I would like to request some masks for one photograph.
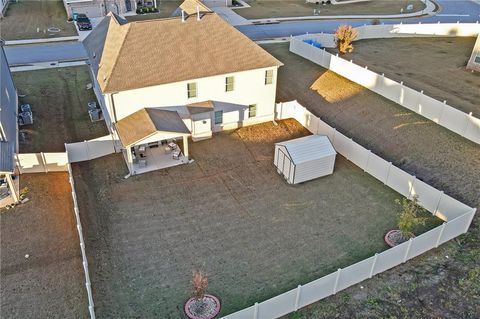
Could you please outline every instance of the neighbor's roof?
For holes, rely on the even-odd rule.
[[[282,145],[287,149],[289,157],[291,158],[294,164],[297,164],[314,160],[337,154],[328,137],[321,135],[311,135],[304,137],[295,139],[287,141],[276,143],[276,145]]]
[[[183,23],[180,17],[124,23],[111,13],[107,16],[108,20],[108,29],[104,21],[101,29],[95,28],[85,41],[85,47],[88,53],[93,69],[103,93],[110,93],[224,74],[283,65],[283,64],[243,34],[214,13],[205,13],[198,22],[196,16],[189,16]],[[98,71],[95,65],[99,60]],[[92,61],[93,55],[97,61]],[[103,41],[104,45],[97,43]]]
[[[197,13],[197,6],[200,13],[208,12],[212,12],[213,11],[204,4],[197,0],[186,0],[178,7],[182,10],[188,15],[192,15]]]
[[[210,101],[205,101],[194,103],[189,104],[188,103],[187,108],[190,114],[197,114],[211,111],[213,110],[215,105],[213,101],[209,100]]]
[[[0,139],[4,139],[0,144],[0,172],[13,172],[15,167],[14,156],[17,150],[17,143],[18,137],[17,124],[18,102],[17,91],[15,87],[2,42],[0,45],[0,130],[1,128]]]
[[[150,108],[144,108],[122,119],[114,124],[123,146],[129,146],[150,136],[158,132],[171,132],[185,134],[190,134],[189,130],[177,112]]]

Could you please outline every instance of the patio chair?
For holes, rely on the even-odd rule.
[[[179,160],[181,152],[180,149],[176,149],[173,153],[173,159]]]

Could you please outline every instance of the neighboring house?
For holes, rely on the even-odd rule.
[[[3,47],[3,42],[0,40],[0,71],[1,75],[0,82],[1,97],[0,112],[0,208],[12,203],[18,202],[19,198],[19,178],[16,172],[15,157],[18,150],[18,125],[17,121],[18,107],[18,97]]]
[[[68,17],[72,18],[74,13],[81,13],[86,14],[89,18],[101,17],[106,15],[110,12],[121,15],[131,12],[135,15],[136,5],[136,0],[63,0],[63,1]]]
[[[125,150],[131,174],[137,173],[134,165],[129,161],[130,149],[143,143],[141,138],[133,144],[122,137],[120,126],[127,121],[129,130],[143,130],[135,122],[134,113],[143,109],[154,108],[174,112],[177,118],[183,121],[194,141],[211,137],[213,132],[273,120],[275,103],[277,72],[282,63],[201,3],[194,0],[187,0],[181,6],[183,12],[180,17],[127,23],[124,19],[110,13],[83,42],[89,56],[95,92],[102,108],[107,125],[112,133],[118,136]],[[174,138],[171,133],[175,133],[186,142],[184,129],[181,128],[162,137],[155,133],[158,142]],[[141,112],[142,122],[155,123],[151,113]],[[167,132],[160,128],[155,132]]]
[[[0,0],[0,18],[2,18],[7,10],[8,7],[11,1],[12,0]]]
[[[467,69],[475,71],[480,72],[480,34],[479,34],[473,48],[471,56],[467,64]]]

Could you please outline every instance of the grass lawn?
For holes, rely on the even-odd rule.
[[[11,3],[8,8],[4,18],[0,20],[0,36],[6,40],[14,40],[57,37],[74,36],[77,34],[74,24],[67,22],[67,15],[62,0],[18,0],[18,2]],[[49,27],[55,27],[62,30],[59,32],[47,32]],[[39,32],[36,31],[39,27]]]
[[[122,155],[114,155],[97,160],[75,164],[73,168],[89,254],[92,283],[97,317],[183,318],[183,303],[190,295],[190,278],[193,269],[201,268],[209,274],[209,291],[222,298],[222,315],[239,310],[312,280],[386,249],[383,239],[385,232],[396,225],[396,205],[394,201],[399,195],[340,156],[333,175],[295,186],[288,185],[277,173],[273,165],[274,142],[306,135],[307,131],[294,120],[280,122],[278,126],[268,123],[217,134],[212,139],[190,144],[190,151],[195,163],[124,179],[127,172]],[[428,214],[431,218],[428,229],[440,221]]]
[[[480,148],[475,144],[371,92],[288,51],[288,44],[270,44],[262,46],[284,63],[279,72],[277,95],[278,102],[296,99],[325,121],[382,157],[437,188],[480,210]],[[404,318],[467,318],[476,317],[479,312],[478,299],[480,292],[480,269],[478,262],[480,251],[478,240],[480,232],[477,216],[468,234],[454,241],[447,243],[423,256],[353,287],[335,296],[319,302],[289,317],[297,319],[318,318],[387,318],[391,317]]]
[[[271,18],[280,17],[288,17],[309,16],[314,15],[314,9],[320,10],[320,16],[339,15],[357,15],[388,14],[399,14],[402,7],[405,11],[408,4],[412,4],[414,8],[413,12],[418,12],[426,7],[421,0],[404,0],[400,1],[384,0],[373,0],[369,2],[335,5],[319,5],[312,3],[308,3],[304,0],[248,0],[246,1],[252,8],[242,8],[235,11],[244,18],[251,19]]]
[[[9,210],[0,210],[1,229],[0,234],[1,257],[0,261],[1,297],[0,318],[88,318],[88,304],[80,249],[74,214],[70,187],[67,173],[49,173],[47,174],[23,174],[20,179],[20,188],[27,187],[31,190],[27,196],[31,201]],[[28,254],[29,258],[24,257]]]
[[[106,135],[108,131],[103,121],[92,123],[89,118],[87,103],[96,100],[93,90],[86,90],[86,84],[91,82],[87,65],[78,67],[56,68],[43,70],[13,73],[14,82],[20,95],[26,94],[26,97],[20,98],[20,103],[29,103],[33,109],[34,125],[20,126],[20,153],[51,152],[64,152],[64,143],[78,142]]]
[[[425,94],[441,101],[446,100],[448,104],[467,113],[473,112],[474,116],[480,117],[480,73],[467,71],[465,67],[471,55],[476,38],[460,37],[456,38],[406,38],[362,40],[354,43],[354,52],[345,55],[344,58],[348,60],[353,59],[354,63],[364,66],[368,65],[369,69],[378,73],[385,73],[386,76],[399,82],[404,81],[405,85],[417,90],[424,90]],[[412,57],[412,48],[414,48],[415,53]]]
[[[171,16],[172,14],[179,6],[183,1],[173,0],[157,0],[157,5],[159,9],[158,13],[145,14],[141,14],[132,16],[127,16],[126,19],[130,22],[134,21],[149,20],[154,19],[167,18]]]

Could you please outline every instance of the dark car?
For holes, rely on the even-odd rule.
[[[78,29],[82,31],[83,30],[92,30],[92,25],[89,18],[84,14],[78,14],[76,19],[77,23]]]

